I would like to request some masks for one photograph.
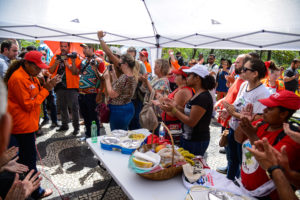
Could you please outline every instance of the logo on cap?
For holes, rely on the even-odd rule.
[[[41,61],[44,63],[46,63],[46,59],[45,56],[41,56]]]
[[[281,95],[278,93],[274,93],[273,96],[275,98],[277,98]]]

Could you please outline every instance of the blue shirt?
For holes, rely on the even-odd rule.
[[[225,79],[225,75],[229,75],[228,74],[227,72],[222,70],[223,71],[219,72],[217,81],[218,85],[216,91],[221,92],[228,92],[228,87],[226,85],[227,80]]]
[[[0,76],[3,78],[7,70],[10,63],[10,59],[4,55],[2,54],[0,54]]]

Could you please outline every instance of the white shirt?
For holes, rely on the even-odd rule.
[[[265,106],[261,104],[258,100],[258,99],[262,99],[267,98],[271,95],[268,89],[262,84],[256,88],[252,89],[251,91],[247,91],[248,81],[247,81],[243,83],[242,84],[236,99],[233,104],[238,112],[240,112],[246,105],[250,103],[253,104],[253,112],[254,114],[263,113]],[[237,118],[233,117],[230,120],[229,125],[234,131],[238,127],[239,121]]]

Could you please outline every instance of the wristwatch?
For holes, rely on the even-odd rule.
[[[283,169],[282,167],[278,165],[275,165],[270,167],[266,170],[266,173],[269,179],[272,179],[272,172],[276,169],[284,170]]]

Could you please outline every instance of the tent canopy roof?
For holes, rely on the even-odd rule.
[[[98,43],[96,32],[101,29],[107,32],[105,39],[109,44],[116,44],[137,46],[160,47],[214,48],[225,49],[267,49],[300,50],[300,21],[297,16],[300,6],[300,1],[296,0],[210,0],[167,0],[163,1],[159,0],[87,0],[83,1],[77,0],[42,0],[0,0],[0,37],[9,38],[30,39],[94,43]]]

